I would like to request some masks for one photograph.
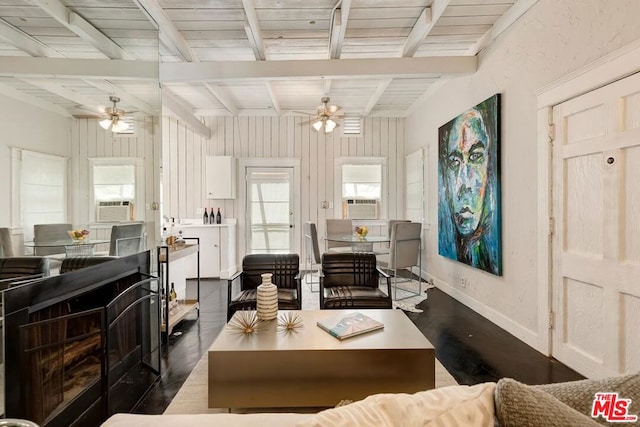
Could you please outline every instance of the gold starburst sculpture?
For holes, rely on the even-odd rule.
[[[302,327],[303,323],[300,315],[294,312],[285,312],[280,315],[278,319],[278,328],[285,331],[292,331]]]
[[[255,311],[242,310],[235,313],[235,314],[227,326],[234,332],[248,335],[257,332],[259,323],[259,320]]]

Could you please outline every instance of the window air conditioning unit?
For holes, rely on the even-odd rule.
[[[353,219],[378,219],[378,200],[374,199],[345,199],[346,211],[346,218]]]
[[[97,222],[123,222],[132,221],[135,219],[133,203],[132,201],[124,200],[119,201],[99,201],[97,208]]]

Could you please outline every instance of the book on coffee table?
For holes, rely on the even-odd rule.
[[[355,312],[350,314],[317,321],[318,326],[333,336],[340,340],[383,328],[384,324],[360,312]]]

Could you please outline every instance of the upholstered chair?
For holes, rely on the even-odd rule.
[[[0,257],[11,257],[15,256],[11,234],[9,228],[4,227],[0,229]]]
[[[109,256],[126,256],[141,252],[145,250],[145,228],[144,223],[134,223],[130,224],[113,225],[111,230]]]
[[[313,268],[314,265],[319,265],[321,262],[321,256],[318,239],[316,224],[311,222],[306,222],[304,225],[305,251],[305,281],[310,287],[312,292],[316,292],[318,291],[313,289],[313,284],[320,283],[317,281],[313,281],[313,274],[315,271]],[[308,280],[306,274],[310,275]]]
[[[242,270],[233,275],[228,281],[228,295],[227,320],[231,319],[236,310],[256,310],[257,287],[262,283],[262,273],[272,273],[272,283],[278,287],[278,308],[286,310],[300,310],[302,298],[301,291],[301,274],[299,270],[299,254],[250,254],[244,256],[242,263]],[[237,292],[232,288],[239,283],[240,288]]]
[[[347,253],[337,253],[325,252],[322,257],[322,267],[320,277],[320,309],[360,308],[392,308],[390,277],[376,267],[376,256],[372,253],[353,252]],[[381,279],[383,283],[384,291],[379,288]]]
[[[326,232],[327,236],[340,235],[348,236],[353,234],[353,230],[352,221],[349,219],[326,219]],[[330,241],[327,239],[326,244],[327,251],[334,252],[352,252],[352,244],[350,243]]]
[[[80,256],[78,257],[68,257],[63,260],[60,269],[60,274],[88,267],[109,261],[119,258],[114,256]]]

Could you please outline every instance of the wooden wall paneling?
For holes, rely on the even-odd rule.
[[[373,119],[364,119],[364,131],[365,141],[372,145],[372,155],[376,157],[381,157],[381,151],[380,140],[378,135],[374,134]]]
[[[248,158],[252,157],[256,157],[256,151],[257,145],[255,142],[257,141],[256,134],[257,129],[258,125],[257,117],[253,116],[247,117],[247,153],[246,157]]]
[[[269,158],[275,158],[279,157],[279,120],[276,116],[276,118],[271,118],[271,133],[269,136]]]
[[[389,215],[390,210],[392,205],[395,200],[393,196],[393,190],[395,187],[395,179],[392,180],[392,175],[394,168],[390,167],[392,153],[389,147],[389,118],[378,118],[376,119],[379,123],[379,136],[381,143],[381,157],[387,157],[386,180],[387,184],[385,197],[386,201],[386,210],[388,211],[382,213],[382,216]]]
[[[262,139],[263,149],[262,157],[267,158],[271,157],[271,150],[270,146],[271,138],[272,117],[264,117],[263,135]]]
[[[181,123],[175,120],[171,120],[169,130],[169,136],[174,143],[170,145],[169,160],[169,174],[168,172],[169,180],[168,182],[170,207],[168,216],[172,217],[176,217],[180,214],[178,212],[179,200],[178,196],[179,188],[179,172],[178,153],[179,145],[178,141],[179,135],[179,127]]]
[[[290,142],[289,137],[290,139],[291,133],[289,130],[289,117],[279,117],[280,135],[278,144],[279,146],[279,157],[288,157],[288,149]]]
[[[237,132],[240,145],[240,150],[239,155],[234,156],[237,158],[244,158],[249,157],[249,117],[237,117],[238,128],[238,132]]]
[[[221,155],[225,156],[229,155],[234,156],[236,155],[236,151],[234,150],[235,140],[235,125],[238,119],[234,117],[224,117],[225,122],[224,126],[225,132],[224,145],[220,154]]]
[[[396,195],[397,199],[396,204],[396,218],[406,218],[405,210],[406,200],[406,193],[405,189],[406,183],[405,153],[404,136],[404,119],[399,118],[395,118],[396,128],[394,133],[396,137],[397,156],[396,161],[396,173],[395,175],[397,180],[396,191]]]
[[[80,162],[79,155],[79,149],[80,131],[78,121],[77,119],[71,119],[72,124],[70,132],[71,147],[70,152],[71,159],[69,163],[70,169],[67,178],[68,200],[70,201],[67,208],[68,209],[67,220],[73,223],[79,220],[80,217],[79,212],[80,201],[79,194],[79,189],[80,175],[79,166]]]
[[[160,178],[162,183],[162,199],[161,214],[168,216],[171,208],[170,195],[170,188],[169,184],[170,180],[170,146],[171,148],[170,126],[172,119],[167,117],[163,117],[160,125],[162,130],[161,132],[162,136],[161,151],[161,165],[162,169]]]
[[[144,170],[145,182],[145,216],[147,239],[147,248],[151,248],[156,240],[156,235],[160,226],[159,222],[154,228],[153,226],[157,218],[158,212],[151,209],[151,204],[160,200],[159,195],[155,193],[159,190],[160,186],[157,180],[156,169],[155,165],[161,165],[161,157],[157,157],[154,151],[155,143],[154,137],[156,120],[150,116],[145,116],[144,121],[145,125],[144,130],[143,144],[138,147],[138,157],[143,157],[145,164]],[[159,143],[162,144],[161,137]],[[156,151],[161,152],[161,150]]]
[[[184,216],[180,218],[197,218],[196,213],[196,208],[200,203],[200,194],[199,192],[201,179],[196,179],[195,170],[196,156],[194,144],[194,132],[189,128],[187,128],[185,138],[185,161],[186,165],[185,170],[186,174],[185,181],[185,197],[186,199]]]
[[[177,183],[177,197],[178,203],[175,218],[177,219],[186,217],[186,194],[189,188],[186,181],[187,179],[187,169],[186,165],[188,160],[186,154],[186,135],[190,128],[184,126],[180,126],[177,131],[177,162],[179,166],[176,171]]]
[[[88,184],[89,183],[87,157],[88,159],[89,120],[80,120],[79,125],[79,132],[80,136],[79,143],[78,156],[80,161],[78,165],[79,173],[79,181],[77,182],[79,187],[79,202],[78,217],[73,219],[73,226],[79,226],[81,222],[89,219],[88,208],[89,199]]]

